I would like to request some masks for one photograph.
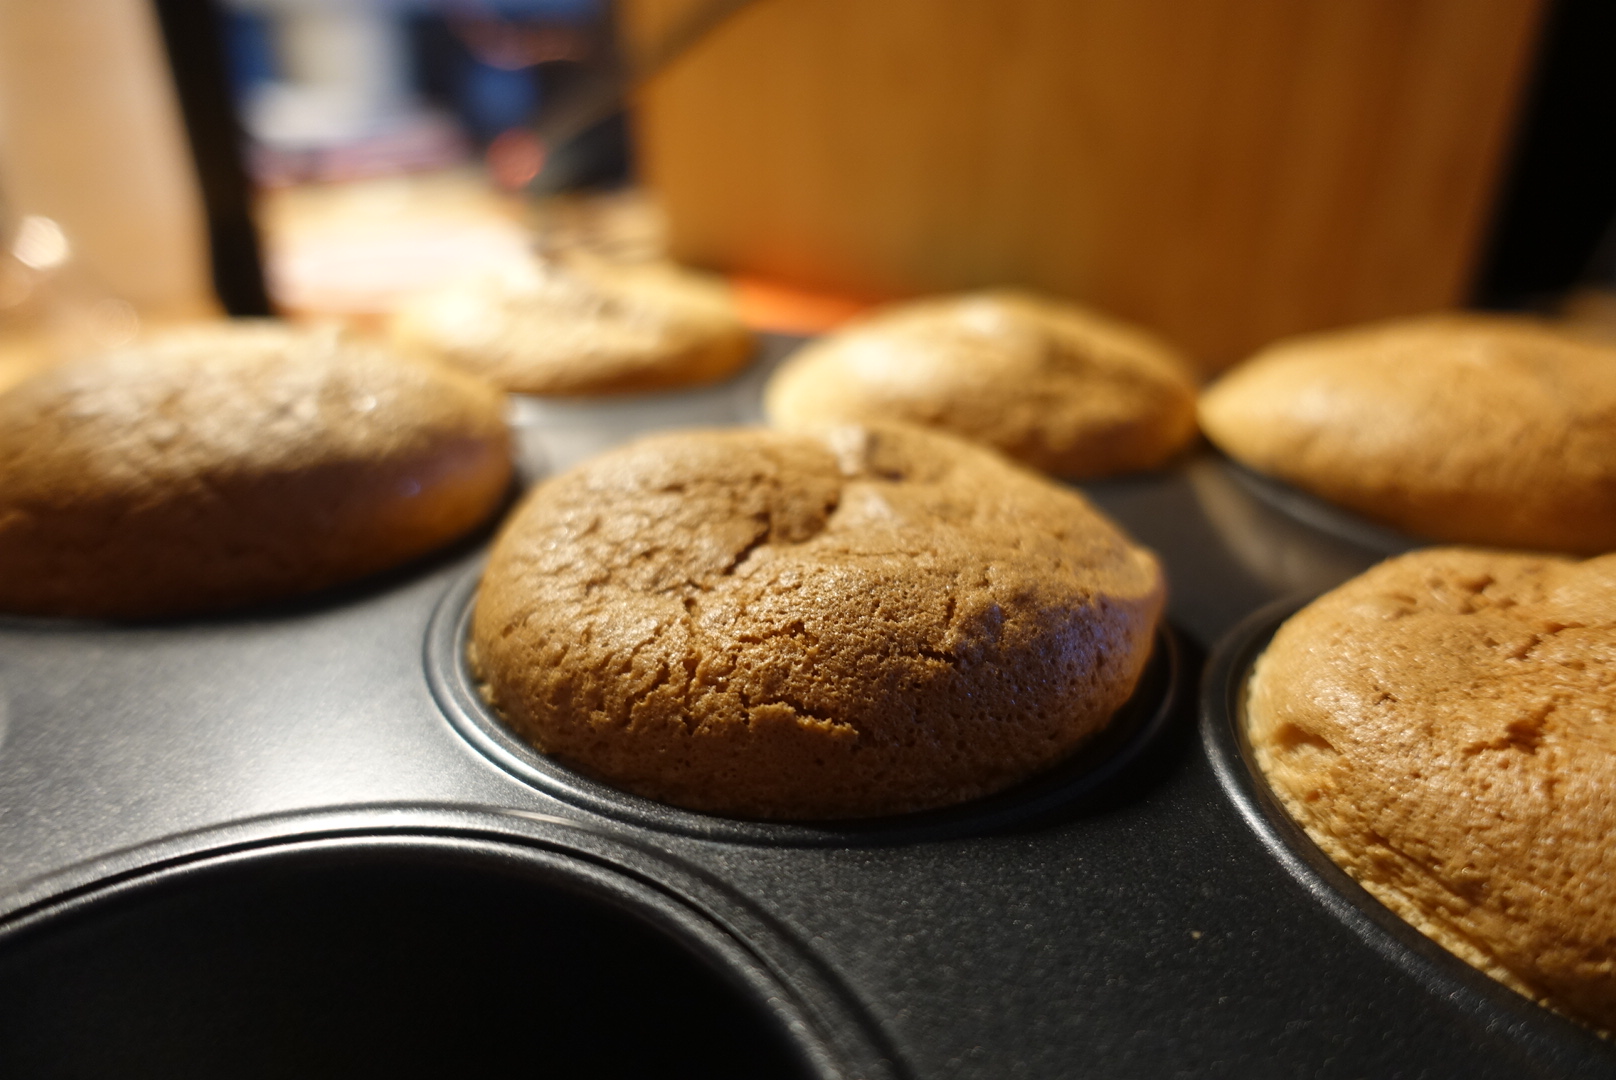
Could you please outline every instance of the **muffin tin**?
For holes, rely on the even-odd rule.
[[[1404,927],[1335,870],[1277,810],[1248,765],[1234,720],[1245,669],[1285,610],[1265,606],[1296,590],[1314,594],[1379,561],[1385,551],[1257,493],[1221,459],[1202,452],[1159,474],[1085,485],[1089,496],[1165,559],[1171,584],[1170,628],[1114,740],[1025,789],[932,816],[826,825],[744,822],[678,811],[611,791],[530,755],[483,712],[458,656],[464,615],[486,535],[405,571],[310,601],[228,618],[133,626],[0,618],[0,1076],[420,1075],[518,1069],[558,1074],[847,1077],[1584,1076],[1616,1074],[1616,1049],[1500,988]],[[559,467],[651,428],[753,422],[767,368],[794,345],[776,338],[759,366],[723,387],[616,402],[517,402],[527,472]],[[1198,735],[1193,685],[1214,642],[1228,638],[1206,667]]]

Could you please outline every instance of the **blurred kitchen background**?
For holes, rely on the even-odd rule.
[[[1594,0],[432,0],[0,0],[0,385],[64,349],[127,340],[149,324],[224,312],[379,323],[404,297],[477,272],[578,252],[624,261],[670,258],[728,276],[749,322],[804,334],[828,328],[887,298],[1009,282],[1064,295],[1157,328],[1214,372],[1277,336],[1397,314],[1464,305],[1534,309],[1616,340],[1616,62],[1616,5]]]

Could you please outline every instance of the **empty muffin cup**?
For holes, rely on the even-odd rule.
[[[302,840],[162,867],[0,921],[0,1073],[14,1080],[51,1076],[180,1077],[542,1075],[826,1078],[873,1066],[840,1060],[815,1039],[798,1003],[741,944],[715,948],[724,932],[682,902],[628,874],[552,850],[466,837],[377,835]]]

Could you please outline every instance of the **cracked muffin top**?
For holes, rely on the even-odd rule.
[[[1595,555],[1616,549],[1616,348],[1571,338],[1539,319],[1474,314],[1449,314],[1393,321],[1277,342],[1219,380],[1200,399],[1200,423],[1207,436],[1231,458],[1386,524],[1436,540]]]
[[[117,618],[153,618],[227,609],[306,593],[391,567],[438,547],[482,523],[505,498],[511,478],[511,451],[498,390],[458,371],[406,360],[335,332],[244,320],[173,331],[125,349],[59,364],[0,394],[0,611]]]
[[[1104,725],[1130,695],[1147,659],[1165,591],[1158,563],[1079,497],[974,446],[923,431],[893,427],[786,434],[761,430],[695,431],[652,437],[602,456],[542,484],[508,523],[495,546],[476,601],[469,657],[492,706],[521,736],[568,765],[638,794],[703,811],[764,818],[825,818],[881,815],[954,803],[999,790],[1059,760]]]
[[[670,264],[617,265],[573,262],[562,265],[543,261],[526,272],[467,282],[419,298],[403,307],[392,322],[393,341],[401,348],[472,371],[513,392],[560,396],[634,393],[710,383],[732,374],[748,364],[756,347],[753,337],[741,321],[724,284]]]
[[[1141,330],[1065,302],[1013,290],[995,290],[898,304],[800,350],[770,379],[765,404],[771,423],[788,430],[842,423],[877,423],[893,420],[918,424],[983,443],[1044,472],[1071,478],[1104,476],[1160,467],[1196,437],[1195,384],[1182,359],[1163,342]]]
[[[1602,1030],[1616,1029],[1616,876],[1610,872],[1616,815],[1616,555],[1585,561],[1453,548],[1427,549],[1383,563],[1311,604],[1282,627],[1255,667],[1248,689],[1247,722],[1255,757],[1281,801],[1321,848],[1382,902],[1439,944],[1518,991]]]

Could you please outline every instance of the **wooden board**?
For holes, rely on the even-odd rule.
[[[753,0],[650,81],[636,98],[642,169],[669,213],[671,253],[682,261],[871,296],[895,296],[1015,281],[1079,299],[1154,326],[1217,369],[1277,335],[1462,303],[1482,240],[1540,20],[1540,0]],[[634,0],[621,5],[626,42],[640,49],[689,4]]]

